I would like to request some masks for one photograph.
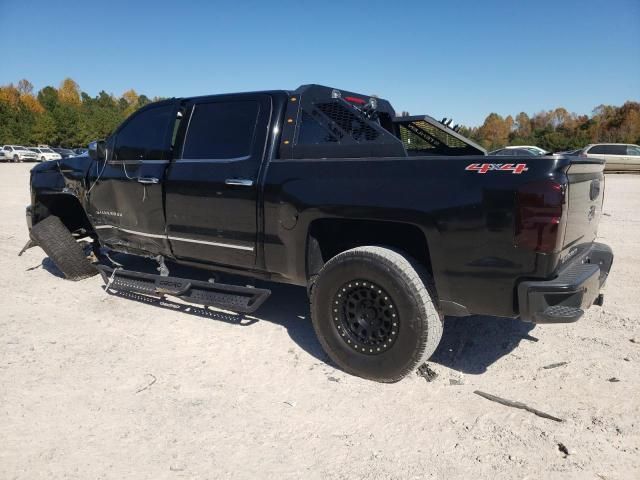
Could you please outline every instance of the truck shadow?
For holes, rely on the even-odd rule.
[[[522,340],[535,342],[539,340],[529,334],[536,325],[516,319],[487,316],[471,316],[469,317],[449,317],[445,318],[442,341],[430,361],[467,374],[481,374],[486,372],[487,368],[502,357],[511,354],[518,346]]]
[[[429,361],[467,374],[482,374],[496,361],[514,351],[522,340],[535,342],[539,340],[529,334],[535,325],[515,319],[486,316],[471,316],[462,318],[449,317],[445,320],[442,340],[438,348]],[[259,321],[266,321],[285,327],[291,339],[310,355],[323,362],[330,362],[317,339],[311,323],[306,288],[270,282],[255,281],[255,287],[271,289],[271,297],[253,314],[235,314],[179,302],[168,298],[159,299],[133,293],[109,289],[108,294],[153,306],[243,327],[249,327]],[[155,262],[148,260],[119,255],[115,259],[128,269],[155,273]],[[170,264],[171,276],[207,280],[213,273]],[[245,284],[251,281],[246,278],[222,274],[216,280],[226,283]]]
[[[223,322],[243,327],[248,327],[260,321],[267,321],[284,327],[292,340],[308,353],[317,359],[328,363],[330,360],[323,350],[316,336],[310,320],[308,301],[305,288],[285,285],[264,283],[256,286],[271,289],[272,293],[269,299],[259,309],[255,314],[239,314],[217,310],[202,306],[195,306],[191,304],[180,303],[167,297],[160,299],[134,293],[104,288],[108,294],[159,308],[166,309],[211,320]]]
[[[217,282],[241,285],[252,284],[256,287],[272,290],[269,298],[254,314],[241,314],[217,310],[203,306],[195,306],[167,297],[160,299],[134,293],[110,289],[106,290],[108,294],[157,307],[243,327],[248,327],[260,321],[267,321],[285,327],[292,340],[313,357],[323,362],[329,363],[330,359],[324,352],[314,332],[309,315],[309,304],[306,289],[302,287],[249,279],[249,278],[226,274],[216,273],[168,263],[171,276],[205,281],[215,276]],[[126,269],[157,274],[156,263],[152,260],[115,253],[112,258]]]

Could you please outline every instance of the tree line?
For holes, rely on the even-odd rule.
[[[73,79],[67,78],[60,83],[58,88],[47,86],[35,93],[32,85],[26,78],[15,84],[0,86],[0,144],[15,144],[32,145],[43,144],[72,147],[85,146],[93,140],[106,138],[122,121],[139,108],[160,98],[156,97],[151,99],[144,95],[139,95],[132,89],[125,92],[119,97],[101,90],[95,98],[81,91],[79,86]]]
[[[552,152],[577,149],[591,143],[627,143],[640,144],[640,102],[628,101],[621,106],[600,105],[595,108],[590,116],[571,113],[562,107],[537,113],[530,117],[527,113],[521,112],[514,117],[510,115],[505,118],[495,113],[490,113],[480,127],[461,128],[460,133],[476,141],[489,150],[495,149],[508,145],[535,145]]]
[[[0,86],[0,144],[41,144],[71,146],[85,146],[92,140],[105,138],[128,116],[142,106],[159,99],[137,94],[133,89],[126,91],[119,97],[101,90],[95,98],[81,91],[79,86],[73,79],[67,78],[57,87],[47,86],[35,93],[32,84],[24,78],[16,84]],[[539,112],[531,116],[524,112],[504,118],[496,113],[490,113],[480,127],[462,127],[460,133],[476,141],[490,150],[507,145],[535,145],[550,151],[575,149],[590,143],[610,142],[631,143],[640,143],[640,102],[629,101],[620,106],[600,105],[594,109],[591,115],[576,115],[561,107],[552,110]]]

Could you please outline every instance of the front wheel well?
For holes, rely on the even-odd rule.
[[[85,235],[89,233],[93,230],[86,214],[80,202],[75,196],[68,194],[43,194],[36,196],[34,204],[34,224],[39,222],[52,215],[60,218],[65,227],[72,233]]]
[[[430,275],[432,272],[428,244],[424,232],[415,225],[397,222],[362,220],[320,219],[312,222],[308,231],[306,263],[307,280],[310,280],[317,275],[326,262],[341,252],[360,246],[386,246],[407,253],[427,269]]]

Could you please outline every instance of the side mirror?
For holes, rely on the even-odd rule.
[[[89,155],[93,160],[106,160],[105,141],[103,140],[98,140],[93,142],[88,145]]]

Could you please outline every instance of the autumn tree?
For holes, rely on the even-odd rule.
[[[478,130],[478,135],[483,146],[489,150],[506,145],[507,143],[513,121],[510,116],[506,119],[496,113],[492,113],[488,115],[483,124]]]
[[[72,106],[80,106],[81,101],[80,96],[80,89],[78,84],[74,80],[67,78],[62,81],[60,86],[58,90],[58,96],[60,103],[65,104]]]

